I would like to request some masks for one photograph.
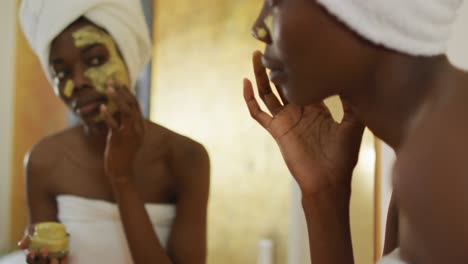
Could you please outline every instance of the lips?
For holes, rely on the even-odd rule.
[[[82,99],[78,99],[74,104],[73,108],[77,114],[82,115],[80,116],[85,116],[93,114],[98,113],[100,105],[105,104],[108,102],[107,98],[102,96],[98,96],[100,97]]]
[[[269,74],[270,81],[277,85],[279,85],[285,83],[287,79],[287,76],[285,72],[280,70],[271,70]]]
[[[78,108],[77,112],[81,115],[88,115],[96,111],[100,104],[101,103],[96,102],[92,102],[84,105],[79,108]]]
[[[265,55],[262,58],[262,63],[264,67],[270,70],[269,75],[270,81],[277,85],[279,85],[283,83],[287,80],[287,75],[281,62],[277,60],[275,60]]]

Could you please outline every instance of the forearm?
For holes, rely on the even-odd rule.
[[[121,218],[128,243],[134,263],[138,264],[147,263],[163,263],[161,264],[171,263],[171,261],[163,249],[144,206],[144,203],[137,192],[136,189],[131,181],[122,181],[118,182],[114,182],[113,185],[114,194],[117,200]]]
[[[354,264],[350,227],[349,214],[349,195],[347,190],[344,195],[342,192],[331,190],[325,191],[311,195],[303,195],[302,199],[302,203],[307,223],[309,238],[310,252],[312,263],[329,264]]]

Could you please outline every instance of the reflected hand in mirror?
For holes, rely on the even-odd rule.
[[[18,242],[18,248],[24,250],[26,253],[26,263],[31,264],[68,264],[68,254],[58,256],[46,248],[42,248],[38,250],[34,250],[30,249],[31,243],[31,237],[34,233],[34,225],[32,225],[25,230],[25,234],[23,238]]]
[[[130,171],[132,170],[133,162],[143,140],[145,127],[144,118],[137,100],[135,96],[131,93],[127,87],[123,87],[119,85],[114,85],[113,81],[109,81],[107,93],[110,99],[115,102],[119,111],[118,117],[114,116],[110,113],[105,105],[101,105],[101,113],[109,129],[105,151],[105,167],[106,173],[110,178],[111,184],[114,181],[129,181],[133,179],[119,178],[119,176],[128,177],[131,175]]]

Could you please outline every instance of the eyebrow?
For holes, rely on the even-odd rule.
[[[57,59],[52,59],[50,62],[50,64],[64,64],[64,60],[60,58],[55,58]]]
[[[95,44],[91,44],[83,48],[80,52],[82,54],[86,53],[95,48],[104,45],[101,43],[93,43]]]
[[[95,44],[91,44],[83,48],[80,52],[82,54],[84,54],[95,48],[105,45],[101,43],[93,43]],[[50,60],[50,64],[54,65],[59,64],[63,64],[65,63],[63,59],[61,58],[55,58]]]

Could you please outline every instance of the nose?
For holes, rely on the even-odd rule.
[[[92,87],[92,85],[91,80],[85,75],[86,71],[85,67],[81,66],[77,66],[75,69],[73,76],[73,81],[75,86],[74,89],[79,90],[88,89]]]
[[[265,22],[265,21],[268,16],[269,11],[267,9],[266,5],[264,5],[259,15],[253,25],[251,29],[251,34],[252,32],[253,37],[262,42],[263,42],[268,45],[272,43],[271,33],[270,32],[268,27]]]

